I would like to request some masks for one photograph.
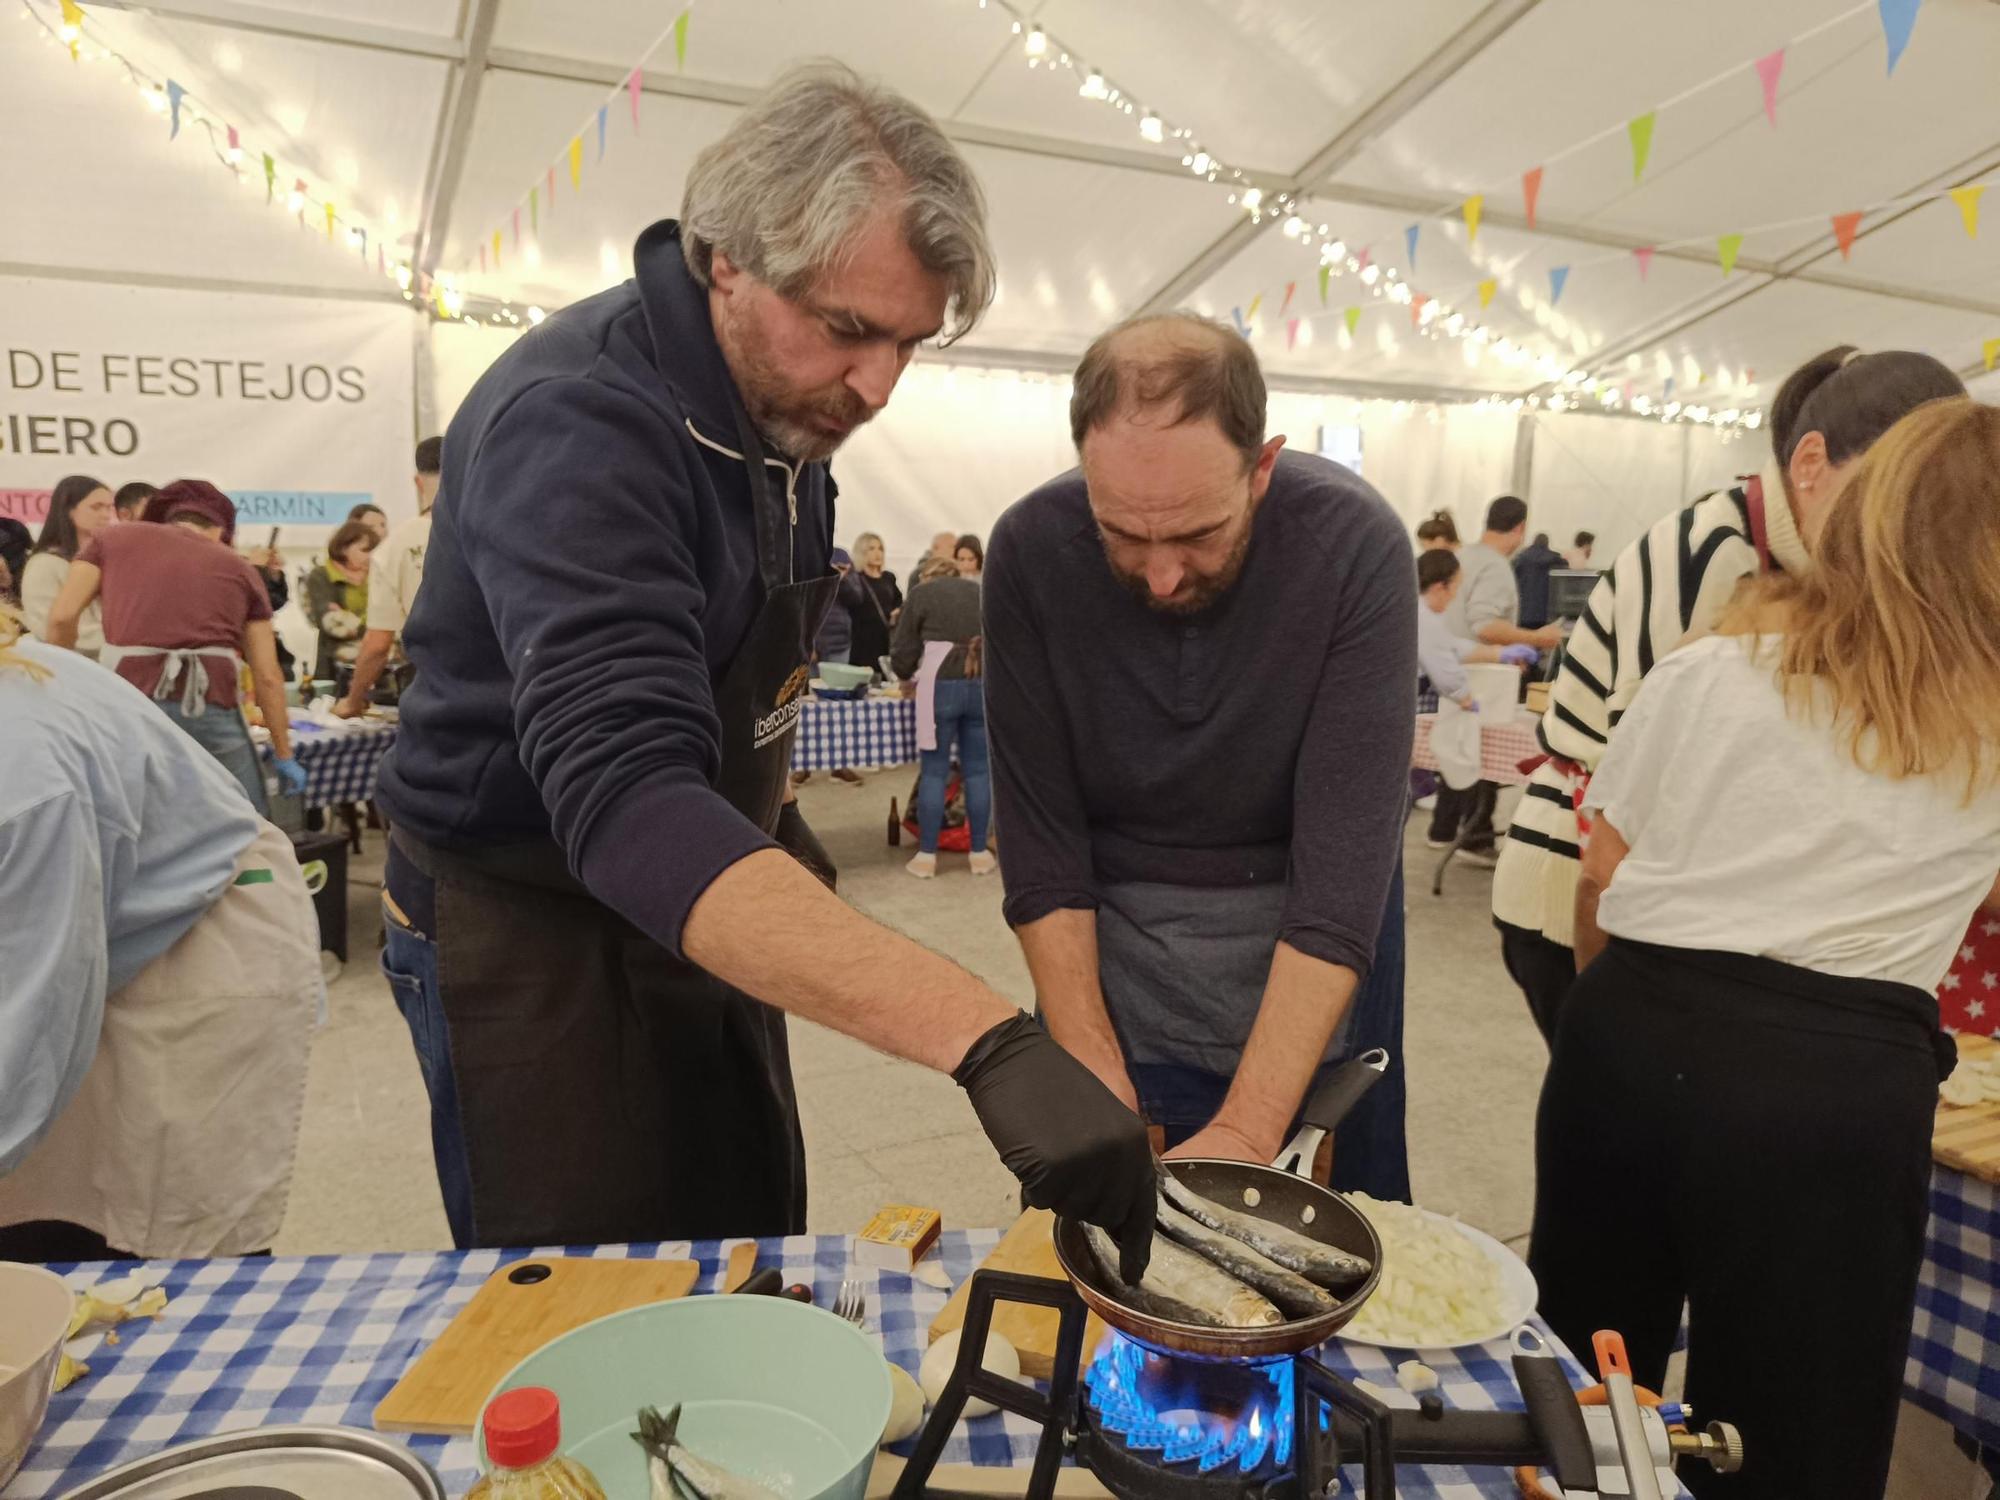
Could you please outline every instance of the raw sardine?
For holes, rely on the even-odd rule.
[[[1286,1226],[1216,1204],[1194,1193],[1170,1172],[1162,1172],[1161,1190],[1171,1205],[1207,1227],[1244,1244],[1271,1261],[1333,1291],[1343,1293],[1359,1285],[1373,1270],[1369,1260],[1308,1237]]]
[[[1108,1234],[1096,1226],[1085,1224],[1082,1230],[1103,1274],[1111,1281],[1121,1299],[1141,1311],[1173,1321],[1217,1328],[1253,1328],[1282,1324],[1284,1316],[1270,1301],[1203,1258],[1156,1235],[1148,1268],[1137,1287],[1119,1278],[1119,1250]]]
[[[681,1409],[678,1403],[663,1418],[656,1408],[643,1408],[638,1412],[639,1431],[631,1435],[647,1454],[652,1500],[779,1500],[771,1490],[690,1452],[675,1436]]]
[[[1208,1226],[1173,1207],[1162,1192],[1157,1209],[1157,1228],[1172,1240],[1187,1247],[1235,1279],[1261,1293],[1290,1316],[1304,1318],[1334,1311],[1339,1305],[1338,1299],[1319,1285],[1268,1258],[1245,1243]]]

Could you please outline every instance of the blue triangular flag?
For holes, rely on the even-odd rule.
[[[1563,294],[1570,269],[1567,265],[1551,268],[1549,275],[1551,291],[1550,302],[1552,307],[1558,302]]]
[[[180,126],[181,103],[185,93],[184,87],[170,79],[166,85],[171,121],[170,140],[177,137]]]
[[[600,105],[596,115],[597,131],[597,158],[600,162],[604,153],[608,105]]]
[[[1667,377],[1664,379],[1663,392],[1664,398],[1671,399],[1675,386],[1675,381],[1673,377]]]
[[[1887,45],[1887,71],[1892,74],[1910,39],[1921,0],[1878,0],[1878,7]]]
[[[1249,329],[1243,317],[1240,305],[1231,308],[1231,319],[1238,333],[1247,339],[1249,335]]]
[[[360,256],[365,263],[367,256],[367,232],[365,227],[356,226],[356,231],[359,237],[358,241]]]
[[[1413,223],[1405,228],[1406,252],[1407,260],[1411,269],[1415,269],[1417,261],[1417,247],[1421,224]]]

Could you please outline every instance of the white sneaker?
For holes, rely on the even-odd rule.
[[[997,871],[997,858],[988,850],[969,854],[969,870],[975,876],[987,876]]]
[[[1435,792],[1416,799],[1413,804],[1415,809],[1425,811],[1434,811],[1437,799]],[[810,772],[801,774],[810,776]]]
[[[937,859],[935,854],[919,853],[910,860],[906,867],[909,874],[918,879],[934,879],[937,872]]]

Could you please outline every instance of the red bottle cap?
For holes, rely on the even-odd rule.
[[[489,1406],[483,1419],[488,1457],[496,1467],[515,1469],[530,1467],[555,1455],[561,1443],[561,1418],[558,1398],[553,1391],[535,1386],[508,1391]]]

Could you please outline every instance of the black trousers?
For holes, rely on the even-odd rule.
[[[1886,1482],[1925,1233],[1935,1092],[1952,1045],[1938,1030],[1935,997],[1897,984],[1835,978],[1760,959],[1614,942],[1578,979],[1564,1009],[1537,1122],[1538,1188],[1530,1263],[1542,1290],[1541,1313],[1573,1350],[1587,1350],[1595,1329],[1622,1332],[1638,1382],[1659,1389],[1686,1298],[1690,1313],[1687,1397],[1701,1420],[1726,1420],[1742,1430],[1747,1462],[1736,1477],[1693,1465],[1682,1475],[1696,1495],[1794,1500],[1880,1500]]]
[[[1428,836],[1433,842],[1450,842],[1463,830],[1466,836],[1466,847],[1474,849],[1490,849],[1494,840],[1493,820],[1499,789],[1497,783],[1483,780],[1464,790],[1454,790],[1440,781]]]
[[[1548,1044],[1553,1048],[1563,1003],[1577,978],[1574,950],[1551,940],[1540,933],[1496,920],[1495,925],[1501,934],[1503,961],[1510,976],[1524,994],[1535,1023]]]

